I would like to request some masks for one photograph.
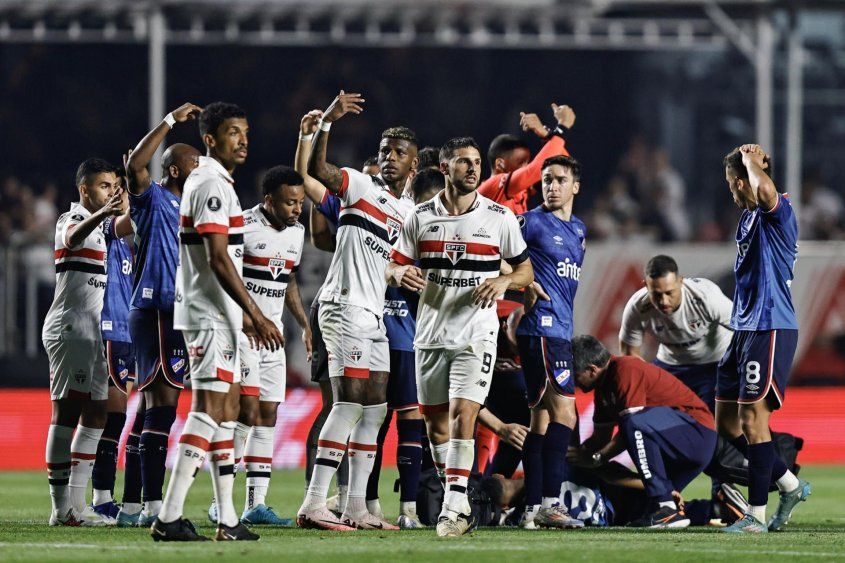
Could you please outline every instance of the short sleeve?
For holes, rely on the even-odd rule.
[[[316,210],[326,217],[332,226],[336,229],[339,223],[340,203],[340,198],[326,189],[323,198],[321,202],[315,206]]]
[[[594,402],[593,423],[597,425],[600,424],[608,424],[617,422],[617,412],[614,411],[612,402],[602,400],[602,396],[599,395],[599,390],[594,395]]]
[[[411,265],[415,263],[418,258],[417,246],[417,235],[419,220],[417,213],[413,210],[407,216],[402,226],[399,236],[390,253],[391,260],[402,265]]]
[[[515,215],[508,209],[505,214],[503,227],[501,233],[500,252],[505,261],[512,265],[516,265],[521,263],[528,259],[528,253],[527,246],[520,230],[520,226]]]
[[[778,194],[777,202],[771,210],[763,212],[763,217],[770,222],[784,223],[788,221],[790,217],[794,217],[794,211],[788,196],[785,194]]]
[[[160,188],[156,182],[151,180],[149,188],[140,194],[134,194],[131,192],[128,193],[130,208],[146,208],[150,206],[153,198],[153,192]]]
[[[373,177],[351,168],[341,168],[342,178],[342,184],[337,194],[342,204],[347,205],[361,199],[364,195],[373,185]]]
[[[220,234],[228,234],[229,228],[229,199],[232,194],[224,193],[222,189],[232,189],[213,179],[207,179],[198,185],[192,196],[190,203],[191,216],[193,226],[199,234],[215,233]]]
[[[710,282],[708,285],[708,297],[706,301],[706,305],[711,321],[719,324],[729,329],[732,314],[733,304],[731,300],[727,297],[715,283]]]
[[[636,305],[639,300],[640,293],[638,290],[629,300],[625,306],[623,312],[619,335],[619,340],[627,345],[638,347],[642,345],[643,337],[643,326],[641,314],[639,312]]]
[[[85,241],[81,241],[78,245],[71,247],[68,243],[68,237],[70,233],[78,224],[82,222],[85,218],[81,213],[74,212],[70,212],[61,219],[59,228],[63,245],[70,250],[77,250],[83,247]]]

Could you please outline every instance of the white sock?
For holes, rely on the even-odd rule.
[[[541,503],[541,507],[545,509],[550,509],[556,504],[560,502],[559,497],[542,497]]]
[[[766,505],[760,506],[749,505],[747,513],[755,517],[759,522],[766,523]]]
[[[130,503],[124,502],[121,508],[121,510],[123,513],[132,515],[140,513],[142,511],[143,505],[140,503]]]
[[[237,473],[241,462],[244,455],[245,447],[248,437],[252,427],[239,422],[237,422],[235,427],[233,440],[234,442],[234,469],[236,475]]]
[[[674,510],[677,510],[677,506],[675,502],[673,501],[663,501],[659,503],[660,508],[661,507],[667,507]]]
[[[363,406],[362,415],[359,421],[352,430],[349,440],[349,466],[350,470],[348,499],[345,514],[354,519],[363,515],[368,510],[365,500],[368,481],[373,468],[377,452],[377,444],[378,434],[387,412],[387,404]]]
[[[415,501],[411,501],[407,502],[400,502],[400,514],[403,515],[415,518],[417,518],[417,507]]]
[[[53,511],[62,516],[66,515],[71,506],[68,490],[69,479],[71,472],[71,443],[73,435],[73,428],[59,425],[49,425],[45,456],[48,470],[48,477]]]
[[[366,508],[369,513],[380,518],[383,518],[383,512],[381,508],[379,499],[372,499],[366,501]]]
[[[449,449],[449,443],[448,441],[441,444],[431,444],[431,452],[435,468],[442,483],[445,483],[445,473],[447,457]]]
[[[144,516],[155,516],[159,515],[162,509],[163,504],[163,500],[157,500],[153,501],[143,501],[143,507],[142,512]]]
[[[443,506],[440,516],[445,516],[455,521],[459,514],[470,515],[471,511],[467,495],[468,478],[475,458],[475,440],[450,439],[446,467],[446,489]]]
[[[337,489],[338,503],[338,509],[342,514],[345,510],[347,504],[348,498],[348,485],[338,485]]]
[[[103,431],[103,428],[88,428],[78,424],[71,446],[71,469],[69,483],[69,490],[72,507],[78,511],[82,511],[86,504],[86,491],[91,478],[96,457],[97,446]]]
[[[534,520],[537,514],[541,507],[541,505],[526,505],[526,507],[523,518],[524,522],[530,522]]]
[[[352,430],[362,416],[363,406],[357,403],[335,402],[319,435],[316,460],[304,502],[301,510],[308,510],[324,506],[331,479],[340,464],[343,457]]]
[[[799,487],[800,483],[798,479],[791,471],[787,470],[785,474],[776,480],[776,484],[780,492],[784,493],[788,493],[794,491]]]
[[[213,437],[208,452],[210,457],[212,482],[218,513],[218,523],[232,527],[237,525],[239,521],[234,508],[232,495],[234,482],[234,436],[236,424],[234,421],[221,422]]]
[[[253,426],[247,439],[244,452],[244,463],[246,470],[246,491],[245,512],[259,505],[264,504],[270,482],[272,467],[272,459],[274,447],[274,427]]]
[[[93,499],[92,504],[95,506],[107,503],[113,501],[112,491],[108,490],[103,490],[93,489]]]
[[[164,500],[158,515],[161,521],[167,523],[174,521],[182,516],[185,499],[197,472],[204,462],[211,440],[217,430],[218,426],[208,414],[200,412],[190,412],[179,441],[175,464],[171,474]]]

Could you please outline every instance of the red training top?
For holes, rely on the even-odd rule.
[[[715,429],[713,416],[701,399],[670,373],[637,357],[631,356],[612,356],[603,380],[595,389],[595,409],[593,417],[594,424],[615,423],[624,415],[646,407],[667,406],[686,413],[707,428]]]

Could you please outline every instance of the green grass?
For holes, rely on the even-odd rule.
[[[651,561],[722,560],[740,563],[786,558],[793,560],[845,560],[845,467],[820,466],[803,468],[802,475],[814,484],[813,496],[799,507],[786,532],[757,537],[734,537],[703,528],[674,531],[637,531],[625,529],[588,529],[577,531],[526,531],[514,529],[484,529],[464,538],[438,539],[432,530],[408,532],[358,532],[343,534],[291,529],[259,529],[261,542],[230,544],[154,544],[145,529],[115,529],[48,528],[49,505],[46,477],[42,472],[0,473],[0,561],[131,561],[215,559],[291,560],[380,561],[488,561],[533,560]],[[276,472],[271,486],[270,503],[283,515],[292,515],[301,501],[304,484],[302,471]],[[211,488],[206,472],[197,479],[188,499],[186,513],[206,535],[214,532],[205,517]],[[382,478],[382,505],[389,516],[396,517],[398,499],[391,489],[396,472],[387,470]],[[704,497],[709,489],[709,482],[700,477],[685,492],[686,499]],[[243,502],[243,476],[238,476],[235,505],[239,510]],[[770,512],[777,502],[774,494],[770,499]]]

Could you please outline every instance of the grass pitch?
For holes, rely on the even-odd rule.
[[[514,561],[580,560],[603,561],[744,561],[782,560],[845,561],[845,468],[833,466],[805,467],[800,475],[812,482],[814,489],[809,501],[799,506],[787,531],[752,537],[719,534],[713,528],[694,528],[678,531],[637,531],[619,528],[566,531],[527,531],[501,528],[483,529],[465,538],[438,539],[433,531],[332,533],[291,529],[257,528],[262,540],[255,543],[154,544],[145,529],[116,529],[52,528],[47,526],[50,504],[45,472],[0,472],[0,561],[137,561],[218,559],[260,560],[365,561]],[[304,484],[303,471],[276,471],[273,478],[269,500],[280,515],[291,516],[301,503]],[[190,493],[185,514],[208,536],[214,532],[205,515],[211,492],[209,476],[202,472]],[[395,518],[399,499],[391,490],[396,471],[385,471],[382,477],[382,505],[388,516]],[[709,492],[709,481],[701,477],[686,489],[685,498],[702,498]],[[243,475],[238,475],[235,503],[240,512],[243,502]],[[770,513],[776,506],[776,495],[770,496]]]

